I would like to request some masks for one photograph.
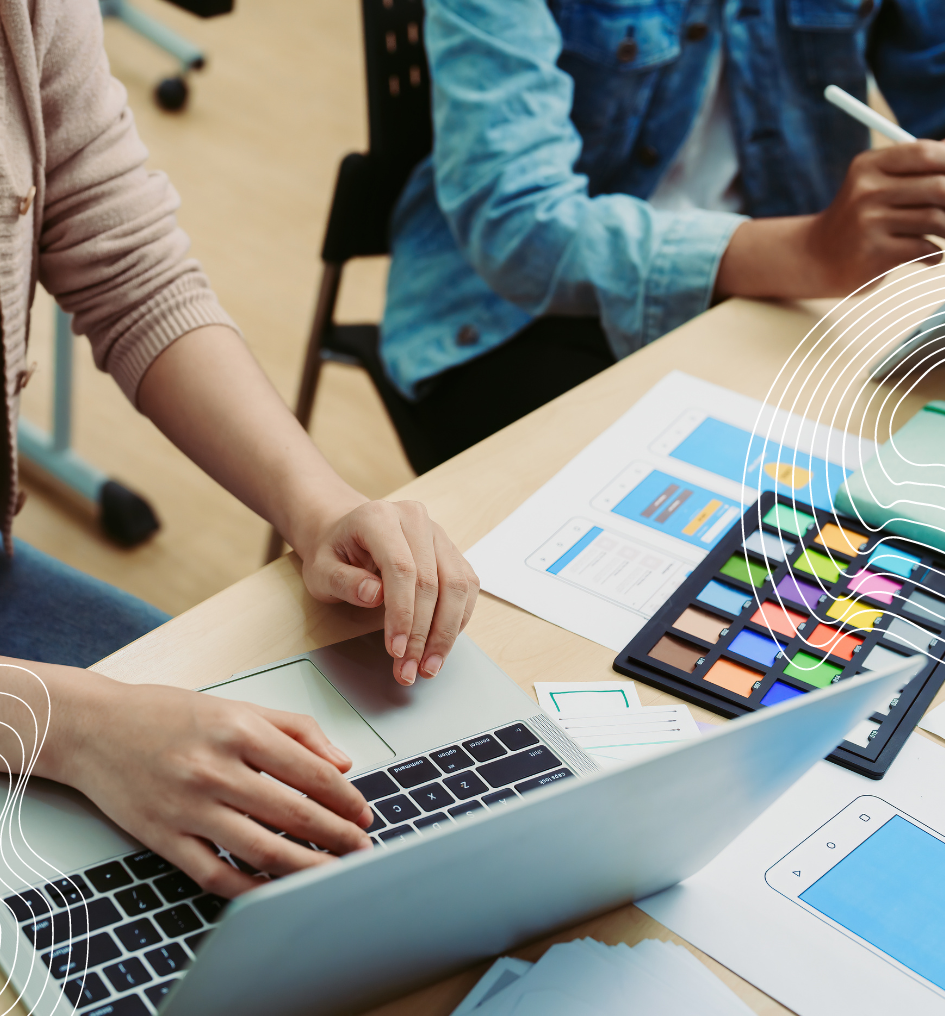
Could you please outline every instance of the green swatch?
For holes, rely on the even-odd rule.
[[[799,536],[803,536],[811,525],[815,523],[814,517],[804,512],[782,504],[776,503],[764,517],[763,521],[768,524],[774,526],[783,531]]]
[[[842,667],[832,664],[804,651],[798,651],[793,657],[791,662],[785,667],[784,673],[813,686],[822,688],[828,686],[833,682],[833,678],[842,671]]]
[[[830,584],[834,582],[839,578],[840,570],[836,563],[827,556],[819,552],[808,548],[804,550],[802,554],[793,564],[793,568],[819,577]]]
[[[754,588],[760,587],[769,576],[768,570],[758,562],[748,559],[743,554],[734,554],[720,569],[721,573],[750,585]]]

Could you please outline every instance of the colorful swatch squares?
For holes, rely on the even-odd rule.
[[[731,556],[720,569],[721,574],[741,581],[754,587],[760,587],[770,575],[768,569],[760,563],[748,558],[743,553],[736,553]]]
[[[804,694],[802,691],[782,681],[775,681],[771,687],[761,700],[761,704],[765,706],[772,706],[792,699]]]
[[[873,551],[867,563],[869,568],[875,571],[891,573],[906,579],[910,578],[914,567],[922,563],[919,558],[899,549],[880,544]]]
[[[872,629],[878,618],[882,616],[883,611],[871,607],[848,597],[838,597],[834,603],[827,609],[827,616],[840,622],[859,629],[868,630]]]
[[[755,611],[750,620],[756,624],[765,626],[778,633],[793,638],[798,626],[807,620],[807,616],[783,606],[779,603],[772,601],[768,601]]]
[[[831,558],[819,552],[807,548],[794,563],[793,567],[798,570],[804,571],[817,577],[829,584],[836,582],[840,574],[840,566]]]
[[[668,634],[663,636],[649,652],[648,656],[688,673],[693,672],[704,654],[704,650],[685,640]]]
[[[776,503],[766,514],[763,519],[764,522],[784,532],[799,536],[803,536],[812,525],[816,524],[813,516],[805,512],[787,505]]]
[[[812,612],[816,609],[820,596],[825,592],[822,588],[799,578],[790,573],[781,579],[777,586],[777,592],[783,598],[804,605]]]
[[[863,644],[863,639],[851,634],[844,633],[834,626],[819,624],[811,634],[805,636],[805,641],[813,648],[828,654],[852,661],[854,651]]]
[[[823,526],[815,538],[815,542],[835,551],[851,557],[857,556],[866,542],[865,536],[852,530],[846,530],[837,525],[831,523]]]
[[[747,698],[751,696],[755,684],[760,680],[762,675],[747,667],[724,658],[720,658],[704,676],[704,680]]]
[[[901,593],[902,583],[874,572],[864,567],[851,578],[849,585],[849,592],[868,596],[874,600],[891,605],[894,597]]]
[[[746,601],[746,592],[715,580],[711,580],[697,596],[698,600],[708,605],[732,614],[739,614],[743,608]]]
[[[766,667],[772,666],[778,654],[783,649],[782,645],[768,635],[755,632],[749,629],[743,629],[732,641],[729,646],[730,651],[747,658]]]
[[[688,607],[673,623],[673,628],[714,644],[718,642],[723,630],[727,629],[730,623],[708,612],[696,607]]]
[[[757,529],[746,537],[743,544],[746,549],[753,552],[766,559],[780,563],[796,549],[796,543],[785,539],[779,535]]]
[[[819,657],[803,651],[798,651],[793,656],[790,663],[785,667],[784,673],[813,686],[821,688],[829,686],[833,681],[834,677],[841,673],[842,667],[831,663]]]

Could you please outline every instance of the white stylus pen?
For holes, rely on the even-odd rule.
[[[916,138],[911,134],[868,106],[858,100],[836,85],[829,85],[825,88],[824,95],[827,100],[852,117],[869,128],[876,130],[894,142],[901,143],[915,142]]]

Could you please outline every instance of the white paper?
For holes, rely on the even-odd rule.
[[[917,725],[941,738],[945,739],[945,703],[930,711],[929,710]]]
[[[451,1016],[466,1016],[476,1010],[493,996],[508,987],[531,968],[532,964],[527,961],[510,957],[501,957],[495,961],[453,1012]]]
[[[630,640],[757,497],[759,484],[811,501],[811,482],[825,499],[827,466],[810,460],[811,454],[832,464],[830,471],[852,472],[874,452],[874,444],[810,422],[674,370],[528,500],[473,547],[467,554],[485,589],[561,627],[617,651]],[[742,483],[751,434],[759,435],[751,446],[746,488]]]
[[[686,705],[672,705],[631,708],[619,716],[609,715],[597,717],[561,717],[556,721],[571,739],[596,759],[614,764],[638,760],[655,751],[663,745],[702,736]]]
[[[547,715],[555,720],[563,716],[609,715],[621,715],[630,709],[641,705],[634,683],[626,679],[597,682],[535,682],[534,686],[539,704]]]
[[[681,884],[638,903],[645,912],[801,1016],[941,1016],[945,1011],[945,992],[937,992],[879,956],[849,933],[843,932],[768,886],[765,871],[861,795],[875,795],[934,830],[945,832],[945,749],[919,735],[912,735],[882,781],[872,781],[830,763],[820,762],[704,869]]]

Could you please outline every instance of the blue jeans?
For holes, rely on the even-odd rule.
[[[14,558],[0,557],[0,655],[47,663],[87,667],[169,620],[171,616],[119,589],[70,567],[18,540],[14,540]]]

